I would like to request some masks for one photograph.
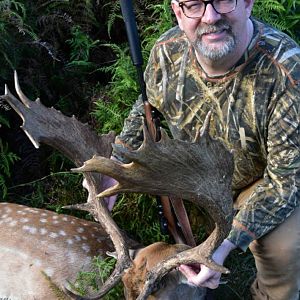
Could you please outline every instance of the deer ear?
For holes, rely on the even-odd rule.
[[[134,260],[138,253],[141,249],[141,248],[137,249],[129,249],[129,255],[132,261],[133,260]],[[115,251],[112,252],[108,251],[106,253],[107,256],[117,259],[117,252]]]
[[[112,251],[106,251],[106,255],[115,259],[117,259],[117,252],[116,251],[110,252]]]
[[[140,251],[141,249],[142,251],[142,248],[138,248],[136,249],[129,249],[129,255],[132,260],[134,260]]]

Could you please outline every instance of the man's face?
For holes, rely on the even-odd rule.
[[[254,0],[237,0],[237,5],[234,11],[226,14],[220,14],[215,11],[211,4],[207,5],[204,15],[199,19],[193,19],[186,17],[176,1],[172,1],[172,7],[176,15],[179,26],[183,30],[190,41],[194,46],[198,54],[213,61],[217,61],[220,59],[225,58],[228,54],[238,52],[240,48],[245,49],[247,21],[250,16]],[[183,2],[182,0],[178,2]]]

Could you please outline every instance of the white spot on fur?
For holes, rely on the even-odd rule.
[[[26,212],[18,210],[17,213],[22,215],[26,215]]]
[[[41,216],[46,217],[49,215],[46,213],[42,213]]]
[[[59,235],[64,236],[66,236],[67,235],[65,231],[61,230],[59,231]]]
[[[42,223],[47,223],[47,219],[43,218],[41,218],[40,221]]]
[[[43,235],[47,234],[48,230],[44,228],[40,228],[39,231],[41,235]]]
[[[32,226],[24,225],[22,228],[23,230],[29,232],[31,234],[36,234],[37,232],[37,228],[36,228]]]
[[[64,220],[62,221],[68,221],[68,218],[66,217],[61,218]]]
[[[42,266],[42,262],[38,259],[35,259],[34,261],[34,265],[38,267],[41,267]]]
[[[86,244],[85,243],[82,245],[82,249],[87,253],[90,251],[90,247]]]
[[[31,208],[30,208],[26,207],[28,208],[23,209],[31,213],[35,214],[39,213],[39,211],[35,209]]]
[[[58,234],[54,232],[50,232],[49,237],[53,238],[57,238],[58,236]]]
[[[84,228],[80,227],[78,228],[77,229],[78,234],[79,233],[83,233],[84,232]]]
[[[13,220],[15,221],[10,222],[9,225],[11,227],[13,227],[17,225],[17,221]]]
[[[59,221],[58,220],[54,220],[53,223],[54,224],[59,224]]]
[[[8,207],[6,207],[5,210],[6,213],[11,213],[12,211],[12,209]]]
[[[70,245],[72,245],[74,243],[72,239],[67,239],[67,243]]]
[[[83,241],[84,240],[87,240],[87,237],[86,236],[82,236]]]
[[[59,216],[54,215],[53,217],[52,215],[52,219],[54,219],[54,220],[59,218],[57,217]]]
[[[21,218],[20,221],[22,223],[27,223],[29,220],[29,218]]]
[[[74,237],[76,241],[81,241],[81,237],[77,235],[74,236]]]
[[[54,273],[54,270],[51,268],[46,268],[45,271],[46,275],[50,277],[52,277]]]
[[[13,218],[11,217],[7,217],[9,218],[5,218],[4,222],[7,223],[11,222],[12,220],[13,222]]]

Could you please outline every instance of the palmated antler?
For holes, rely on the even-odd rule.
[[[169,138],[163,130],[160,142],[153,142],[145,128],[144,131],[144,142],[138,150],[132,151],[127,148],[117,145],[113,145],[114,149],[132,162],[128,164],[124,164],[101,157],[96,156],[84,163],[83,167],[73,170],[77,172],[96,171],[115,178],[119,183],[97,195],[100,197],[112,195],[121,192],[141,192],[156,195],[167,195],[179,197],[190,201],[206,210],[215,222],[215,229],[205,242],[194,248],[185,251],[161,263],[150,272],[143,291],[138,299],[146,299],[151,293],[155,287],[156,282],[171,270],[181,264],[201,263],[212,269],[224,273],[229,272],[226,268],[215,263],[211,258],[214,251],[227,236],[230,230],[233,216],[232,204],[231,185],[233,170],[233,156],[226,148],[221,141],[214,139],[208,135],[210,114],[206,118],[203,127],[193,143]]]
[[[114,139],[114,133],[99,136],[89,128],[88,124],[83,124],[73,117],[69,118],[53,108],[48,108],[41,104],[39,99],[33,102],[24,95],[20,88],[16,71],[14,75],[16,90],[21,102],[5,87],[5,95],[0,97],[6,100],[21,117],[23,120],[22,128],[37,149],[41,143],[48,144],[61,152],[74,162],[76,166],[81,166],[83,162],[95,155],[98,155],[109,158],[112,151],[111,144]],[[124,270],[128,268],[131,264],[131,260],[128,251],[127,242],[120,230],[112,218],[104,202],[96,196],[104,189],[102,181],[103,175],[96,173],[88,172],[84,174],[88,185],[89,197],[90,202],[77,208],[89,211],[99,222],[111,238],[118,255],[117,263],[114,271],[100,289],[100,296],[104,295],[119,281]]]

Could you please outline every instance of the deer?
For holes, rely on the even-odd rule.
[[[64,286],[75,283],[79,272],[86,272],[93,271],[93,257],[106,258],[106,251],[113,251],[110,238],[99,224],[74,217],[70,215],[58,214],[48,210],[29,207],[12,203],[1,202],[0,207],[0,233],[1,237],[0,252],[0,299],[7,299],[29,300],[38,299],[70,299],[63,291]]]
[[[177,299],[168,297],[168,290],[165,285],[159,286],[168,276],[172,279],[181,277],[180,282],[186,285],[185,296],[190,292],[196,295],[193,299],[203,299],[199,294],[205,295],[205,289],[186,284],[176,268],[181,264],[203,264],[210,268],[223,273],[230,272],[227,268],[216,263],[212,258],[213,252],[227,236],[230,230],[233,217],[233,204],[231,190],[231,184],[234,165],[232,152],[220,141],[211,137],[209,133],[210,112],[192,143],[170,138],[165,131],[161,129],[161,139],[157,142],[152,141],[146,127],[144,127],[144,142],[138,150],[132,150],[113,143],[114,133],[99,136],[89,128],[87,124],[82,124],[73,117],[69,118],[53,108],[48,108],[42,105],[39,99],[32,101],[27,98],[21,90],[16,71],[15,73],[15,88],[21,102],[5,86],[5,95],[0,97],[6,100],[21,117],[23,121],[22,128],[36,148],[42,142],[56,148],[73,161],[76,166],[72,172],[83,172],[88,188],[88,199],[86,203],[73,206],[73,208],[89,211],[106,235],[110,238],[117,261],[114,270],[106,281],[102,283],[97,295],[87,298],[78,295],[62,284],[64,293],[75,299],[100,299],[123,278],[126,299]],[[147,193],[153,195],[180,197],[206,210],[214,222],[215,228],[205,241],[195,247],[189,247],[185,245],[168,245],[156,243],[138,251],[135,260],[130,255],[130,242],[124,233],[115,223],[103,200],[107,196],[116,194],[121,192]],[[112,148],[119,154],[128,159],[131,163],[126,164],[110,159]],[[103,176],[109,176],[117,180],[117,184],[107,189],[103,187],[102,180]],[[169,284],[174,287],[174,280],[170,279]],[[163,298],[159,298],[159,292],[164,294]],[[134,278],[134,273],[139,275]]]
[[[51,300],[64,299],[70,299],[65,290],[66,286],[70,289],[76,288],[77,279],[80,272],[96,271],[93,265],[93,258],[103,259],[109,256],[113,256],[113,247],[110,239],[99,223],[85,220],[70,215],[60,214],[44,209],[39,209],[17,204],[1,202],[0,207],[0,233],[1,237],[0,254],[1,265],[0,270],[0,298],[24,300],[43,299]],[[133,260],[133,266],[130,271],[123,276],[122,280],[125,287],[126,299],[134,299],[135,291],[140,289],[140,279],[146,276],[146,271],[160,261],[188,247],[184,245],[169,245],[162,242],[158,242],[152,245],[143,248],[138,244],[131,250],[130,255]],[[206,290],[193,287],[183,283],[184,277],[177,271],[166,276],[161,284],[164,288],[156,292],[152,299],[176,299],[178,292],[184,293],[191,299],[203,299]],[[89,289],[89,295],[93,295],[94,291]],[[97,283],[100,287],[102,282],[100,278]]]

